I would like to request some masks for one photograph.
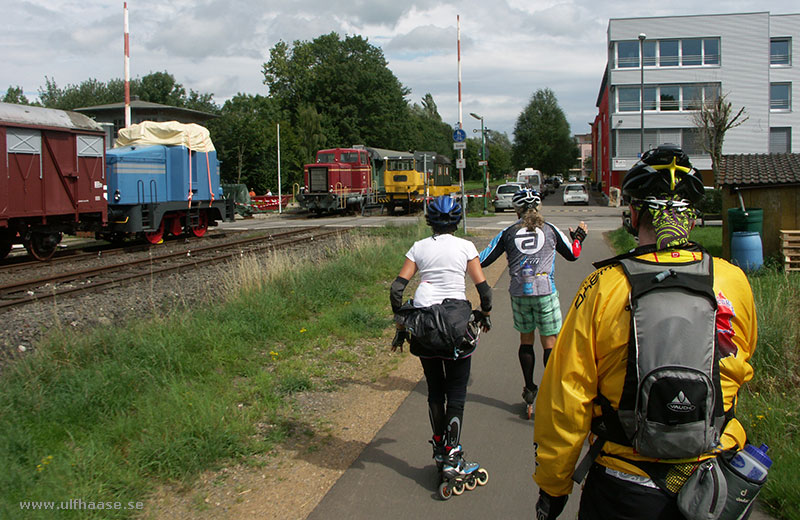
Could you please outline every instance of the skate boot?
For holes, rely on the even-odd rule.
[[[447,500],[454,495],[461,495],[465,489],[472,490],[479,485],[483,486],[487,484],[489,478],[488,471],[480,467],[480,464],[473,462],[467,462],[464,458],[464,454],[460,445],[455,447],[451,447],[444,458],[442,473],[442,481],[437,492],[442,500]]]
[[[525,386],[523,388],[522,397],[526,404],[526,411],[528,420],[530,420],[534,413],[534,402],[538,392],[538,385],[532,390]]]
[[[446,453],[445,444],[443,439],[439,441],[432,439],[428,441],[432,445],[433,449],[433,458],[436,465],[437,471],[441,474],[443,470],[443,466]]]

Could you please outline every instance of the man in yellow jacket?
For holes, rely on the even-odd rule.
[[[615,411],[619,408],[627,370],[631,312],[630,301],[631,285],[618,261],[605,263],[585,279],[572,303],[542,380],[535,415],[534,436],[536,463],[534,478],[540,489],[537,511],[537,520],[554,520],[562,511],[573,488],[573,474],[587,435],[592,443],[598,442],[592,425],[604,413],[598,402],[604,396]],[[629,444],[603,439],[582,491],[579,519],[684,519],[678,510],[674,492],[666,492],[666,473],[680,464],[704,459],[719,451],[744,447],[746,433],[734,414],[738,389],[754,375],[749,362],[755,348],[757,337],[756,312],[751,288],[743,271],[722,259],[713,258],[713,292],[716,299],[716,346],[719,362],[719,376],[725,420],[716,448],[689,460],[657,459],[641,455]],[[694,222],[693,206],[703,195],[703,185],[685,154],[676,145],[664,145],[646,153],[626,175],[621,191],[631,205],[630,231],[639,238],[639,245],[631,256],[653,263],[664,263],[665,273],[670,265],[699,261],[706,252],[687,241]],[[653,464],[666,460],[673,464]]]

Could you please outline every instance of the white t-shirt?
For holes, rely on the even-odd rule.
[[[465,286],[465,275],[468,262],[479,255],[473,242],[453,236],[449,233],[430,237],[416,242],[407,253],[406,257],[415,263],[420,273],[421,280],[414,296],[414,307],[425,307],[440,303],[447,298],[466,299]]]

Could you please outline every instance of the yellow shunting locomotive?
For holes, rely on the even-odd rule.
[[[394,213],[399,206],[406,212],[418,211],[423,206],[425,199],[454,193],[460,190],[458,179],[454,179],[451,173],[451,160],[445,156],[432,152],[400,152],[386,157],[384,176],[385,203],[390,213]]]

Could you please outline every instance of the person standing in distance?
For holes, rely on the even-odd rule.
[[[445,477],[463,476],[478,469],[478,463],[464,461],[460,440],[472,354],[477,344],[466,338],[458,345],[441,346],[432,344],[425,336],[408,335],[404,327],[408,319],[433,310],[447,309],[430,322],[437,326],[451,327],[458,329],[459,338],[464,337],[472,310],[465,293],[465,274],[469,275],[475,284],[480,297],[480,311],[474,311],[481,330],[488,332],[491,327],[489,315],[492,306],[491,291],[479,262],[477,250],[473,242],[453,236],[462,217],[461,205],[449,196],[439,196],[428,205],[426,220],[433,232],[432,236],[416,242],[406,254],[404,263],[390,290],[390,302],[399,328],[391,349],[402,348],[403,342],[409,340],[411,353],[420,358],[428,389],[428,409],[432,432],[433,455],[438,468]],[[403,291],[416,272],[420,271],[421,279],[411,304],[403,304]]]
[[[538,327],[543,350],[543,363],[545,367],[562,325],[561,311],[554,277],[556,252],[569,261],[577,261],[581,252],[581,245],[586,236],[588,226],[582,221],[575,230],[569,228],[571,240],[554,225],[544,220],[539,211],[541,198],[535,190],[524,188],[513,195],[512,202],[519,220],[500,232],[480,254],[481,267],[487,267],[505,253],[511,278],[509,289],[513,313],[514,328],[521,334],[518,355],[524,378],[522,397],[526,404],[527,413],[529,420],[533,412],[533,405],[538,389],[533,380],[535,357],[533,348],[535,331]]]
[[[756,311],[750,284],[742,271],[723,259],[715,258],[688,239],[695,217],[693,206],[703,197],[704,186],[685,153],[675,145],[663,145],[647,152],[626,174],[622,184],[623,197],[630,203],[631,217],[627,230],[638,237],[638,247],[629,253],[595,264],[596,270],[584,280],[571,306],[542,382],[534,427],[535,469],[534,478],[540,489],[536,508],[538,520],[554,520],[562,512],[575,481],[580,482],[588,471],[580,502],[579,520],[625,520],[683,519],[675,497],[689,472],[681,473],[684,480],[676,479],[679,468],[693,467],[720,451],[744,447],[746,432],[733,415],[738,390],[754,374],[749,363],[757,341]],[[714,431],[692,456],[648,456],[642,453],[662,450],[677,454],[685,443],[673,443],[676,431],[665,428],[677,414],[695,408],[689,396],[665,386],[659,406],[649,407],[641,413],[657,413],[665,417],[659,429],[645,430],[651,443],[644,450],[639,432],[631,436],[629,424],[639,420],[624,403],[631,401],[629,377],[637,385],[637,363],[644,362],[641,352],[672,358],[706,352],[707,370],[713,373],[713,406],[706,407]],[[703,273],[702,293],[685,291],[677,284],[670,291],[658,288],[662,285],[676,284],[693,269]],[[633,294],[634,281],[637,288],[647,283],[656,300],[645,306],[643,293]],[[709,310],[686,319],[687,307],[702,299]],[[574,470],[585,440],[591,431],[589,456]],[[682,333],[684,328],[691,330],[701,321],[705,334]],[[646,310],[650,325],[638,320]],[[631,396],[637,400],[641,395],[637,389]],[[638,324],[632,335],[632,320]]]

